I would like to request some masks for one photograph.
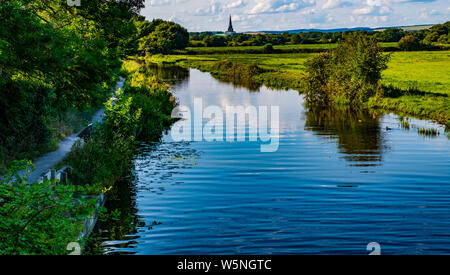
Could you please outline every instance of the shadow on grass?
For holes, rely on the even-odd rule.
[[[392,85],[383,85],[383,91],[384,91],[383,95],[384,97],[397,98],[403,96],[423,96],[444,97],[448,97],[448,94],[429,92],[425,92],[420,90],[416,88],[401,89]]]

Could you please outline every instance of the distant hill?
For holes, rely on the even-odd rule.
[[[335,32],[356,31],[358,30],[363,31],[382,31],[386,29],[395,28],[400,28],[406,31],[414,31],[424,29],[428,29],[430,28],[434,25],[432,24],[428,25],[424,25],[404,26],[389,27],[375,28],[362,27],[352,28],[348,28],[326,29],[298,29],[294,30],[278,31],[258,31],[257,33],[275,34],[279,34],[287,32],[292,34],[293,33],[298,33],[317,32],[330,33]]]
[[[259,31],[259,33],[274,34],[279,34],[287,32],[290,33],[300,33],[305,32],[303,33],[312,32],[322,32],[327,33],[338,32],[353,31],[360,30],[371,31],[374,29],[361,27],[362,28],[350,28],[330,29],[299,29],[295,30],[277,31]]]

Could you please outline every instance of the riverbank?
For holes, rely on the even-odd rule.
[[[381,82],[387,91],[382,98],[373,98],[368,102],[367,107],[430,119],[450,127],[450,80],[444,76],[450,75],[450,51],[419,51],[417,52],[397,52],[391,53],[391,59],[387,70],[383,72]],[[300,92],[304,89],[303,84],[303,79],[305,75],[305,62],[316,54],[312,53],[298,53],[296,54],[228,54],[186,55],[155,55],[146,57],[144,61],[164,65],[176,65],[187,68],[195,68],[207,72],[220,79],[229,79],[230,72],[217,67],[219,63],[228,62],[237,63],[239,67],[244,68],[255,63],[261,70],[242,81],[241,79],[232,79],[236,84],[246,86],[265,85],[271,88],[282,89],[294,89]]]
[[[81,139],[72,136],[65,140],[65,145],[58,150],[42,157],[32,175],[20,173],[23,171],[31,171],[31,161],[14,164],[0,181],[0,188],[2,192],[2,200],[6,201],[0,209],[2,220],[0,240],[0,254],[68,254],[66,247],[71,242],[86,242],[79,239],[80,234],[86,227],[86,218],[89,217],[89,229],[93,228],[93,214],[98,212],[98,194],[106,197],[117,188],[116,182],[129,171],[139,143],[145,141],[151,142],[159,139],[164,128],[170,126],[172,122],[170,115],[176,104],[168,87],[155,79],[141,72],[138,66],[131,70],[124,69],[121,74],[126,78],[126,82],[120,81],[113,98],[106,103],[104,110],[94,117],[94,124],[88,136]],[[52,166],[56,168],[68,166],[72,171],[65,183],[52,179],[34,185],[34,179],[47,168]],[[83,232],[82,236],[87,237],[89,232]]]

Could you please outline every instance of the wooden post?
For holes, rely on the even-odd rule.
[[[64,172],[61,172],[60,182],[64,184],[66,183],[67,179],[67,174],[64,170]]]
[[[52,170],[54,169],[50,170],[50,180],[54,180],[56,177],[56,170]]]

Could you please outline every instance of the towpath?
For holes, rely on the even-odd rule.
[[[29,182],[34,182],[38,180],[43,174],[63,160],[70,151],[74,143],[79,139],[79,135],[84,129],[78,133],[69,136],[65,139],[59,143],[58,150],[45,154],[38,158],[33,162],[34,166],[34,170],[30,173],[29,178]],[[100,109],[94,116],[91,121],[91,123],[101,122],[103,118],[104,113],[104,109]],[[115,91],[119,89],[123,88],[124,83],[124,79],[120,77],[120,79],[116,86]]]

